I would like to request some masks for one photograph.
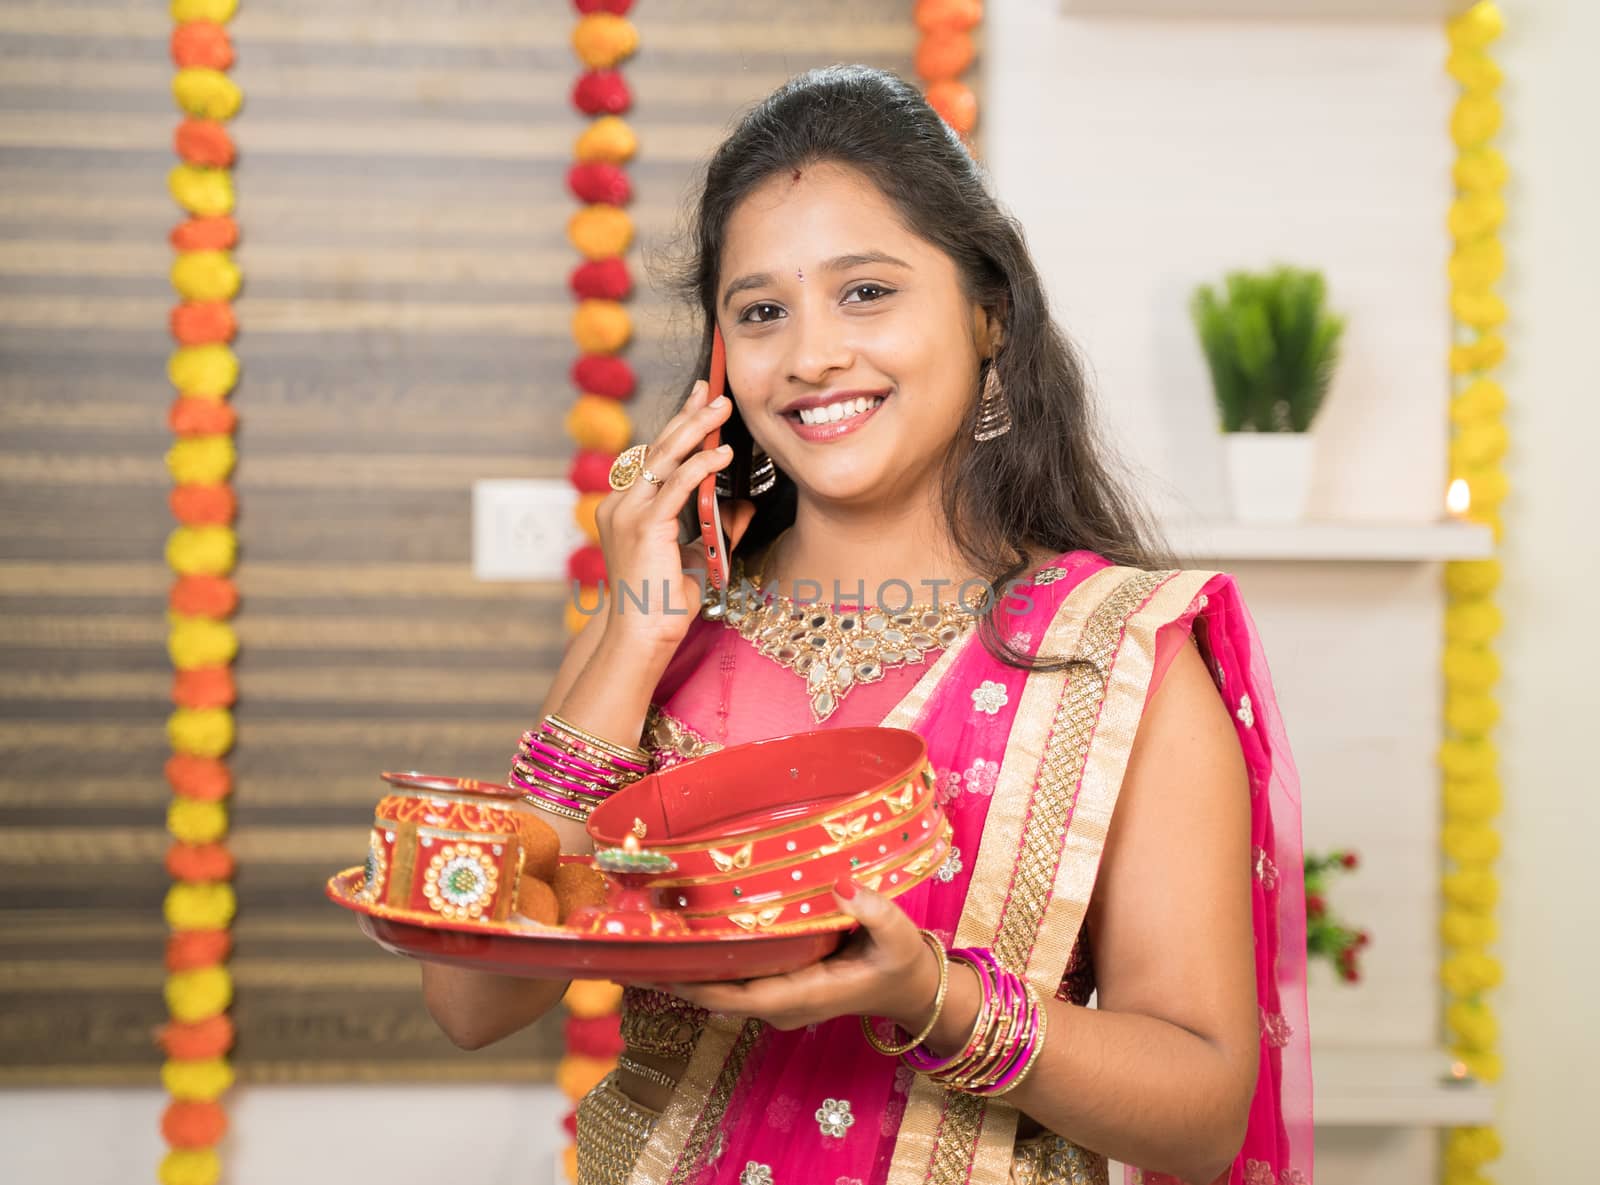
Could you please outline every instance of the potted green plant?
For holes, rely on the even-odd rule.
[[[1313,449],[1310,431],[1332,380],[1345,320],[1325,308],[1326,284],[1320,272],[1282,265],[1264,273],[1229,272],[1220,291],[1206,284],[1196,288],[1190,309],[1209,369],[1227,449],[1229,482],[1235,516],[1243,522],[1288,522],[1303,518],[1310,488]]]

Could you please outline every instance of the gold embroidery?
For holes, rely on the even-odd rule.
[[[668,994],[645,989],[627,988],[624,993],[620,1036],[627,1047],[674,1061],[687,1061],[691,1057],[707,1015],[704,1011]]]
[[[1286,1046],[1293,1034],[1293,1030],[1283,1013],[1269,1012],[1260,1007],[1259,1013],[1262,1038],[1265,1043],[1274,1048],[1282,1048]]]
[[[1012,1185],[1109,1185],[1109,1168],[1107,1159],[1051,1132],[1017,1141],[1011,1173]]]
[[[614,1071],[585,1096],[578,1107],[576,1148],[578,1180],[585,1185],[625,1185],[640,1152],[648,1141],[660,1114],[631,1099],[617,1086]]]
[[[641,745],[651,756],[651,770],[660,770],[723,748],[721,744],[704,738],[683,722],[667,713],[653,702],[647,709]]]
[[[1254,867],[1255,875],[1261,882],[1265,890],[1270,891],[1278,886],[1278,870],[1275,863],[1264,849],[1258,846],[1254,849],[1256,858]]]
[[[805,679],[813,719],[820,723],[832,715],[852,686],[879,681],[887,668],[924,662],[929,652],[946,649],[975,627],[978,617],[960,602],[910,606],[896,614],[874,606],[845,611],[823,603],[799,603],[791,598],[762,592],[746,575],[741,560],[735,556],[728,588],[722,594],[708,587],[700,616],[733,628],[762,654]]]
[[[750,1053],[764,1026],[762,1022],[752,1019],[745,1022],[736,1039],[732,1049],[707,1097],[706,1104],[697,1117],[674,1168],[665,1185],[687,1185],[703,1166]]]

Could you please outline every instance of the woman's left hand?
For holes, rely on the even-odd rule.
[[[862,924],[837,954],[796,972],[733,983],[663,984],[655,986],[709,1011],[760,1019],[780,1030],[792,1030],[846,1015],[873,1015],[891,1019],[912,1033],[919,1032],[932,1012],[938,981],[938,965],[919,929],[896,903],[843,878],[834,890],[841,910]]]

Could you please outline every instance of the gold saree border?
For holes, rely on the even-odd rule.
[[[713,1016],[703,1028],[688,1065],[629,1177],[629,1185],[683,1185],[704,1162],[710,1143],[724,1116],[749,1053],[764,1026],[759,1021]],[[882,719],[882,727],[908,728],[918,718],[940,682],[959,659],[978,631],[969,629],[953,646],[946,648],[910,690]]]
[[[1083,679],[1081,668],[1032,674],[1023,684],[1022,696],[1008,738],[956,937],[956,945],[991,945],[1001,923],[1005,900],[1025,837],[1024,825],[1064,688]],[[896,1141],[888,1179],[889,1185],[919,1185],[928,1180],[940,1182],[978,1180],[971,1157],[980,1144],[1001,1149],[1008,1162],[1018,1114],[1009,1106],[986,1107],[977,1096],[948,1091],[921,1075],[914,1080]],[[1129,576],[1129,569],[1105,568],[1081,582],[1060,602],[1038,653],[1078,654],[1089,622]],[[993,1175],[1001,1166],[990,1164],[988,1178],[1002,1185],[1009,1173],[1008,1164],[1002,1177]]]

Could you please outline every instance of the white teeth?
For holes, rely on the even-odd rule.
[[[831,423],[863,413],[875,407],[882,402],[881,397],[857,397],[856,399],[842,401],[818,408],[802,409],[798,414],[802,423],[811,425]]]

